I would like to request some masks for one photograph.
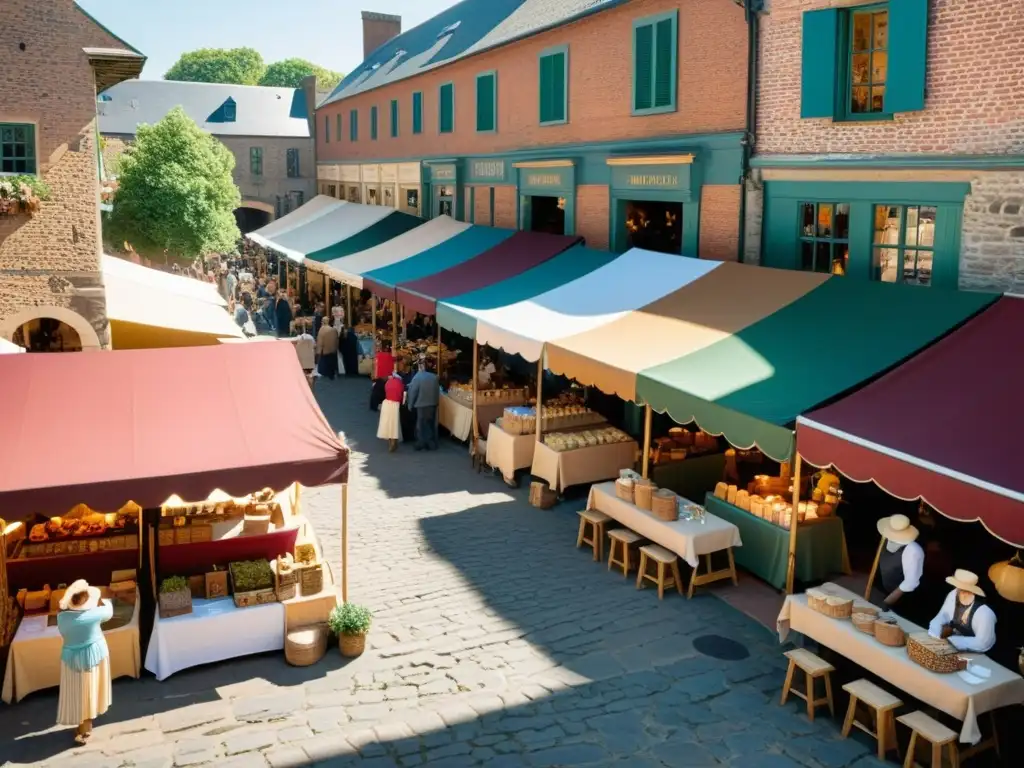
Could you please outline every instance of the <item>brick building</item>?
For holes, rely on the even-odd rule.
[[[868,4],[851,0],[772,0],[760,16],[755,155],[747,193],[746,258],[772,266],[842,272],[852,277],[978,289],[1024,291],[1024,91],[1019,84],[1024,72],[1024,5],[1014,0],[892,0]]]
[[[365,59],[316,110],[318,192],[357,202],[383,204],[431,218],[443,213],[477,224],[583,235],[591,247],[624,250],[631,246],[722,259],[736,259],[739,251],[749,39],[743,4],[723,0],[466,0],[402,35],[399,18],[364,12]]]
[[[4,80],[0,93],[0,178],[20,175],[39,175],[51,188],[51,198],[35,213],[0,214],[0,337],[34,348],[96,349],[110,345],[102,278],[96,109],[96,92],[140,73],[146,58],[82,11],[72,0],[3,0],[3,44],[0,48],[0,67]]]
[[[104,138],[104,157],[107,176],[116,176],[118,158],[133,138],[138,125],[156,123],[175,107],[180,106],[201,128],[217,137],[235,156],[234,180],[242,195],[242,206],[235,212],[242,234],[258,228],[297,207],[315,194],[315,161],[310,117],[315,101],[315,78],[310,77],[301,89],[151,80],[133,80],[121,83],[101,94],[98,103],[100,133]]]

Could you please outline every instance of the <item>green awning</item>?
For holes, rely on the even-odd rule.
[[[413,229],[424,223],[422,219],[396,210],[360,231],[334,244],[306,254],[306,260],[322,263],[354,254],[376,246]]]

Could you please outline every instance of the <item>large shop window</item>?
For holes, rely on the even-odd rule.
[[[676,110],[677,71],[678,11],[671,12],[638,20],[633,23],[633,64],[632,113],[638,115],[671,112]]]
[[[20,124],[0,123],[0,173],[11,174],[35,174],[37,170],[35,143],[35,127],[31,124]]]
[[[805,12],[803,16],[802,51],[801,118],[831,118],[838,121],[887,119],[896,113],[924,110],[926,67],[928,11],[928,0],[894,0],[890,2],[839,9],[831,8]]]
[[[931,285],[935,251],[935,228],[937,208],[933,206],[899,206],[877,205],[874,210],[874,225],[873,278],[885,282],[899,282],[924,286]]]
[[[444,134],[454,132],[454,84],[447,83],[440,86],[439,91],[439,133]]]
[[[682,254],[682,203],[655,201],[626,201],[625,205],[627,248],[635,247],[663,253]]]
[[[800,206],[800,270],[840,275],[846,275],[849,257],[850,204],[846,203],[816,202],[802,202]]]
[[[539,124],[544,125],[566,124],[568,117],[568,48],[564,46],[542,52],[539,58]]]

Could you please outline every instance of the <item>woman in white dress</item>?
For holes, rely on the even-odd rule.
[[[385,385],[385,398],[381,404],[377,437],[388,441],[389,452],[394,452],[402,439],[401,420],[401,406],[405,393],[405,384],[396,370],[388,379]]]

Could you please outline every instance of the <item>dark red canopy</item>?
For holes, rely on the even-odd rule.
[[[437,301],[486,287],[516,276],[555,256],[583,240],[578,236],[563,236],[534,232],[517,232],[497,245],[462,263],[418,280],[399,285],[397,289],[397,300],[410,310],[429,315],[435,314]]]
[[[1021,442],[1024,437],[1024,412],[1020,403],[1024,387],[1024,357],[1020,353],[1020,341],[1024,336],[1024,300],[1004,297],[953,333],[877,381],[834,404],[800,417],[797,422],[797,451],[815,466],[833,465],[846,475],[858,481],[872,480],[892,495],[905,499],[922,498],[945,515],[963,521],[981,520],[994,535],[1015,546],[1024,546],[1024,474],[1020,470]]]
[[[0,400],[4,406],[0,425],[0,509],[15,519],[32,514],[61,515],[80,502],[99,510],[116,510],[131,499],[144,508],[157,507],[175,493],[188,500],[205,499],[216,488],[238,497],[268,486],[278,491],[297,481],[308,486],[347,481],[349,452],[327,422],[316,403],[290,343],[270,342],[182,348],[57,354],[0,355]]]

